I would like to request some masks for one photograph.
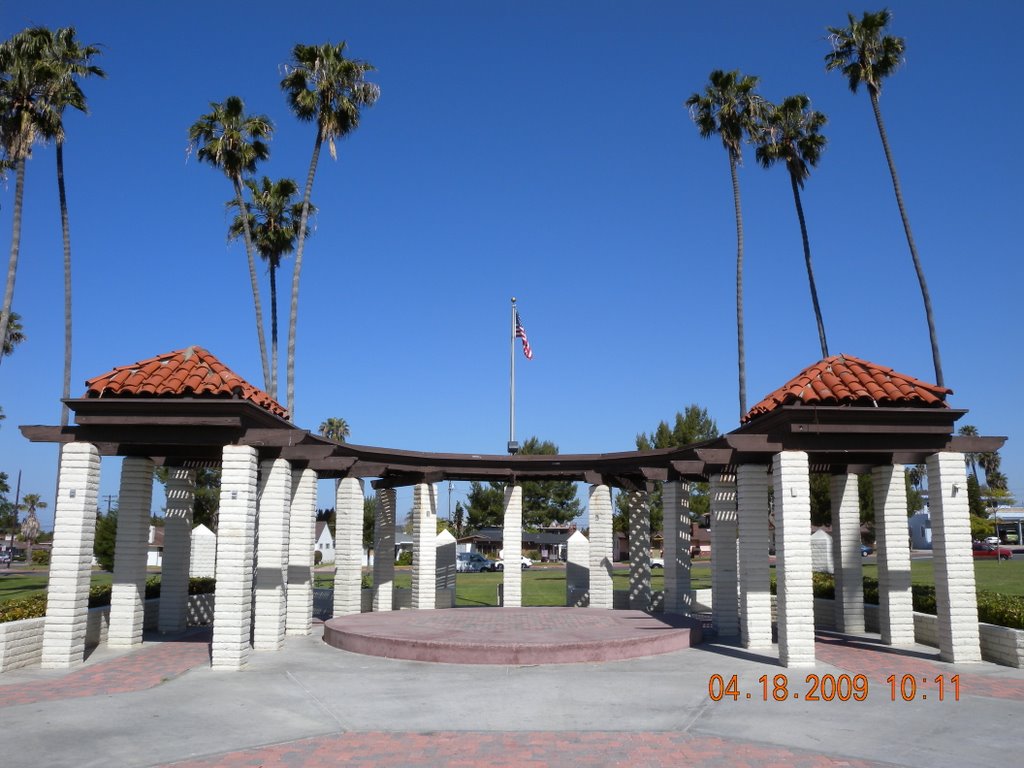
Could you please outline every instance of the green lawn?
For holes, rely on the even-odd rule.
[[[8,600],[26,598],[45,591],[48,581],[48,574],[42,571],[27,573],[15,572],[0,573],[0,602]],[[111,584],[113,574],[101,571],[94,571],[92,575],[92,585]]]

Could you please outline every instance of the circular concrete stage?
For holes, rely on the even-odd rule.
[[[524,608],[463,608],[436,610],[407,610],[353,615],[331,619],[325,623],[324,641],[337,648],[361,654],[418,661],[470,664],[502,664],[511,665],[613,661],[667,653],[687,648],[701,641],[701,626],[698,620],[677,616],[653,616],[640,611],[553,607]]]

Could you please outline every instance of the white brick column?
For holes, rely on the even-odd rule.
[[[588,509],[589,517],[589,608],[613,609],[613,595],[612,568],[614,560],[614,546],[613,515],[610,488],[606,485],[592,485],[589,489]]]
[[[254,612],[253,623],[253,649],[258,650],[278,650],[283,646],[286,627],[286,588],[290,529],[289,522],[292,493],[292,469],[289,461],[280,458],[262,461],[259,485],[259,500]]]
[[[376,493],[376,501],[374,527],[373,601],[373,611],[391,611],[393,607],[393,596],[395,572],[395,553],[396,491],[392,489],[378,489]]]
[[[433,484],[419,483],[413,487],[413,530],[412,609],[434,609],[436,601],[436,555],[435,551],[436,537],[436,489]]]
[[[693,606],[691,580],[691,523],[689,502],[690,494],[689,483],[676,481],[664,483],[662,491],[663,511],[664,611],[670,613],[691,615]]]
[[[88,595],[91,573],[101,459],[95,446],[87,443],[68,443],[61,449],[58,486],[59,493],[55,506],[54,536],[51,554],[46,617],[44,627],[41,664],[43,668],[66,668],[81,662],[84,658]]]
[[[164,535],[164,547],[161,570],[161,587],[158,620],[159,632],[179,632],[186,629],[189,576],[191,568],[192,528],[195,472],[188,469],[170,468],[165,486],[166,500]]]
[[[938,636],[941,659],[952,663],[981,662],[980,639],[968,500],[965,459],[962,453],[938,453],[928,457],[927,462],[930,511],[932,526]]]
[[[902,465],[872,468],[872,477],[877,540],[877,559],[879,578],[879,623],[882,642],[892,645],[907,646],[916,643],[912,607],[909,537],[904,469]]]
[[[865,632],[863,594],[863,583],[860,526],[858,480],[856,473],[831,476],[830,492],[832,523],[835,594],[834,604],[836,629],[841,632],[860,634]]]
[[[257,505],[257,451],[254,447],[227,445],[222,449],[222,470],[218,519],[216,577],[212,650],[212,668],[240,670],[247,662],[250,651],[250,639],[252,627],[253,575]]]
[[[506,486],[504,494],[503,547],[502,557],[504,562],[503,581],[503,607],[522,607],[522,570],[521,566],[522,546],[522,488],[518,485]]]
[[[630,561],[629,584],[629,610],[650,611],[652,599],[650,558],[650,547],[651,533],[649,495],[644,491],[631,491],[628,496],[628,538]]]
[[[589,603],[590,557],[589,553],[590,547],[587,537],[577,530],[569,536],[566,546],[566,606],[573,607],[586,607]]]
[[[334,617],[361,613],[362,553],[363,497],[363,480],[347,476],[338,483],[336,494],[335,569],[334,590]]]
[[[114,571],[111,598],[107,644],[111,647],[130,647],[142,643],[144,607],[153,477],[153,463],[149,458],[125,457],[122,462],[118,503],[118,522],[116,538]]]
[[[711,477],[710,488],[710,505],[711,519],[710,536],[712,579],[712,625],[720,637],[731,637],[739,635],[737,540],[738,525],[737,518],[736,488],[734,476],[729,474],[716,474]]]
[[[312,627],[313,593],[312,594],[317,473],[313,470],[307,468],[292,471],[291,501],[290,509],[286,598],[286,635],[310,635]]]
[[[767,467],[758,465],[740,465],[737,470],[737,505],[739,548],[740,635],[743,646],[749,648],[770,648],[772,644],[772,625],[770,588],[768,480]]]
[[[773,456],[773,477],[776,535],[777,618],[780,663],[787,667],[807,666],[815,664],[812,568],[810,541],[810,500],[808,455],[799,451],[786,451]]]

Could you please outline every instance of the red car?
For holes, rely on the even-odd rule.
[[[1007,560],[1012,558],[1012,551],[1006,548],[993,545],[981,542],[975,541],[972,546],[973,550],[973,556],[976,558],[994,558],[998,557],[1001,560]]]

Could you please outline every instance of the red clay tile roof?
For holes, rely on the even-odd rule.
[[[851,405],[887,407],[946,407],[945,396],[953,393],[950,389],[925,382],[849,355],[834,355],[807,368],[787,384],[773,392],[752,408],[743,420],[747,421],[781,406],[793,404],[834,406]]]
[[[252,402],[273,414],[288,419],[288,411],[265,392],[255,387],[230,370],[212,354],[199,346],[191,346],[184,349],[164,354],[129,365],[118,367],[107,373],[86,381],[87,388],[86,397],[133,397],[137,396],[198,397],[238,397]]]

